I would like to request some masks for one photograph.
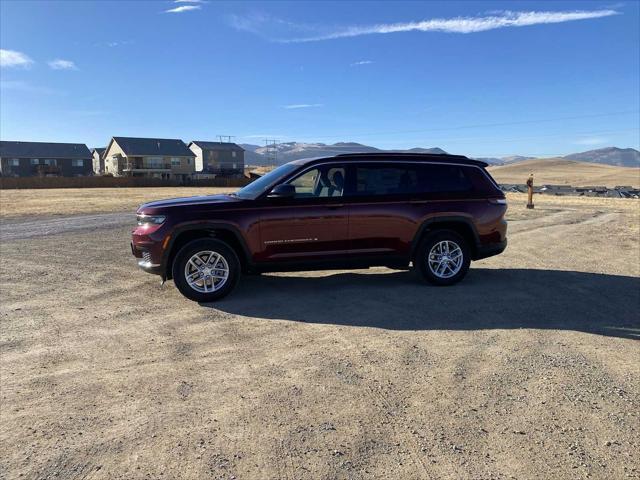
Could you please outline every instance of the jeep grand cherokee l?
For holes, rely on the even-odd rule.
[[[332,157],[297,160],[278,167],[235,193],[165,200],[144,204],[137,211],[137,227],[132,233],[132,251],[142,269],[174,280],[179,291],[190,299],[201,302],[216,300],[228,294],[236,285],[241,275],[261,272],[382,266],[406,270],[411,264],[424,280],[436,285],[452,285],[464,277],[472,261],[501,253],[506,247],[506,198],[486,170],[487,163],[453,155],[380,153],[376,154],[349,154]]]

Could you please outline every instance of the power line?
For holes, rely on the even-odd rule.
[[[441,131],[447,131],[478,128],[505,126],[541,123],[579,119],[588,118],[594,118],[621,115],[636,113],[640,113],[640,110],[623,111],[571,116],[518,121],[493,123],[483,124],[474,124],[440,128],[427,129],[403,130],[356,133],[348,134],[349,137],[403,134],[412,133],[425,133]],[[326,138],[345,137],[344,131],[338,134],[328,135],[313,136],[313,138]]]

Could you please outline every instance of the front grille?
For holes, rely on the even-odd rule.
[[[142,255],[144,262],[151,263],[151,255],[149,252],[145,251],[144,250]]]

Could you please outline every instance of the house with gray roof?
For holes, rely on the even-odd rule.
[[[208,174],[212,174],[218,176],[237,176],[244,175],[244,149],[235,143],[206,141],[193,141],[189,143],[188,148],[195,154],[195,169],[197,173]]]
[[[182,140],[176,139],[142,138],[126,137],[112,137],[103,155],[104,161],[105,174],[110,174],[114,176],[128,176],[182,180],[188,179],[195,172],[195,155]]]
[[[100,175],[104,173],[104,153],[106,150],[106,148],[95,148],[91,150],[93,161],[93,170],[95,175]]]
[[[85,144],[40,142],[6,141],[0,141],[0,175],[7,177],[52,176],[81,176],[92,175],[93,169],[91,152]]]

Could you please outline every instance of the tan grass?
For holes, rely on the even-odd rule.
[[[534,181],[536,185],[548,184],[582,186],[602,186],[613,187],[619,185],[640,187],[640,168],[621,167],[558,159],[536,159],[498,167],[489,167],[489,171],[498,183],[525,184],[530,173],[534,173]]]
[[[235,188],[222,188],[200,187],[196,188],[180,187],[163,187],[161,188],[121,188],[0,190],[0,218],[14,218],[34,216],[66,215],[133,211],[143,203],[160,199],[222,193],[235,191]],[[637,211],[640,216],[638,200],[609,198],[536,195],[534,199],[537,210],[526,210],[526,194],[508,193],[507,197],[509,204],[507,218],[511,220],[522,218],[534,218],[544,211],[560,209],[605,208],[609,210],[632,213]]]
[[[52,215],[65,215],[133,211],[142,203],[160,199],[201,195],[206,195],[236,191],[236,188],[200,187],[162,187],[158,188],[97,188],[75,189],[52,189],[0,190],[0,218],[13,218],[25,216]]]

